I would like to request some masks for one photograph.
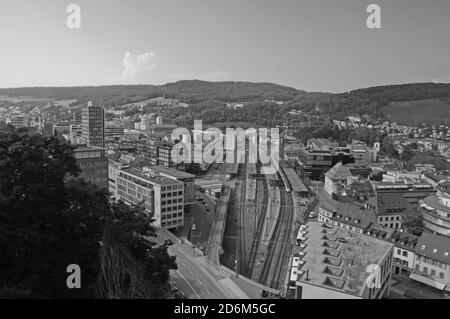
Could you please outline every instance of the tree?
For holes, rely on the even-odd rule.
[[[133,297],[157,296],[164,297],[164,290],[167,285],[169,269],[176,267],[174,258],[168,255],[166,247],[158,247],[148,239],[155,231],[151,225],[152,219],[141,210],[123,205],[110,205],[108,192],[78,178],[68,180],[67,175],[78,176],[79,170],[73,155],[73,147],[54,138],[45,138],[39,135],[32,135],[19,131],[8,131],[0,134],[0,297],[23,298],[74,298],[113,297],[99,294],[100,275],[104,273],[104,264],[114,265],[118,264],[125,265],[124,271],[132,272],[135,266],[143,270],[140,279],[141,284],[151,288],[147,294],[133,295]],[[67,274],[66,267],[71,264],[78,264],[82,272],[82,289],[68,289],[66,285]],[[125,296],[132,288],[128,279],[125,284],[119,287],[124,290],[115,296]],[[119,254],[113,255],[109,253],[108,247],[118,247]]]
[[[383,138],[381,145],[383,152],[389,156],[394,157],[398,157],[399,155],[398,151],[396,150],[392,140],[389,136],[387,136]]]
[[[164,286],[169,280],[169,269],[176,269],[175,257],[170,257],[165,246],[156,246],[150,239],[157,233],[151,225],[151,220],[142,208],[135,206],[131,208],[123,203],[113,204],[113,218],[108,224],[102,241],[101,270],[99,285],[99,292],[101,296],[111,298],[165,298]]]
[[[416,236],[420,236],[422,234],[424,227],[422,214],[416,209],[415,209],[402,216],[402,225],[406,230],[408,232]]]

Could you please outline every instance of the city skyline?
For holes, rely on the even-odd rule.
[[[271,82],[303,90],[339,93],[363,87],[416,82],[450,82],[450,63],[447,58],[450,48],[449,33],[450,23],[446,14],[450,9],[450,2],[437,0],[430,4],[420,0],[376,1],[381,8],[382,29],[367,29],[367,7],[373,1],[285,1],[281,3],[274,1],[255,2],[251,1],[197,1],[188,4],[180,1],[147,1],[135,0],[130,4],[118,1],[98,1],[94,4],[84,0],[74,1],[81,7],[81,29],[69,29],[65,23],[68,17],[67,8],[73,2],[48,0],[37,3],[21,0],[0,5],[0,34],[4,48],[0,62],[0,87],[113,85],[124,84],[161,84],[183,80]]]

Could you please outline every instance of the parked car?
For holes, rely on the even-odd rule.
[[[165,245],[169,246],[173,245],[173,241],[170,239],[166,239],[164,242]]]

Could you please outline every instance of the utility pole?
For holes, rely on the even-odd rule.
[[[191,235],[192,249],[193,257],[195,257],[195,251],[194,234],[194,230],[195,230],[193,226],[194,225],[193,222],[193,216],[191,216]]]
[[[236,251],[235,268],[235,274],[236,278],[239,278],[238,266],[238,262],[239,258],[238,259],[239,249],[238,245],[239,237],[240,236],[236,236]]]

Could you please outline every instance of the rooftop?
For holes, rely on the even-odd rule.
[[[308,192],[308,189],[302,181],[297,173],[293,168],[287,167],[283,167],[283,169],[292,187],[293,191],[298,192]]]
[[[95,146],[90,146],[83,145],[76,147],[74,150],[74,152],[84,152],[97,151],[106,150],[106,148],[99,147]]]
[[[432,195],[423,199],[420,205],[425,208],[429,210],[432,210],[437,209],[440,211],[447,212],[445,213],[450,213],[450,207],[445,205],[444,204],[441,200],[440,196],[436,195]]]
[[[304,250],[305,254],[303,258],[305,263],[301,270],[308,271],[297,280],[299,281],[315,285],[353,295],[362,296],[364,292],[366,284],[366,280],[370,274],[367,270],[368,266],[374,264],[380,264],[390,252],[393,244],[368,236],[360,234],[336,227],[334,227],[317,222],[308,222],[308,228],[307,239],[304,243],[306,246]]]
[[[439,235],[435,235],[428,232],[424,232],[419,239],[415,249],[415,253],[419,255],[424,256],[437,261],[450,265],[450,238],[445,236]]]
[[[342,179],[346,180],[348,178],[346,177],[352,176],[352,175],[348,167],[342,164],[342,162],[338,162],[335,166],[333,166],[330,170],[326,172],[325,176],[331,179]]]
[[[326,211],[335,213],[332,219],[336,221],[351,225],[358,228],[365,229],[378,224],[378,222],[374,210],[370,209],[366,209],[357,205],[347,203],[337,202],[334,204],[328,202],[324,202],[321,204],[321,208],[326,210]]]
[[[178,181],[162,176],[158,174],[153,174],[149,172],[144,172],[141,170],[132,167],[130,168],[123,168],[120,170],[131,175],[145,180],[151,183],[156,184],[163,186],[165,185],[182,184],[182,182]]]
[[[396,215],[408,211],[409,205],[404,196],[400,193],[377,193],[375,197],[370,198],[366,203],[366,206],[372,209],[374,209],[377,215],[381,216],[393,214]]]
[[[156,173],[161,173],[167,175],[173,176],[177,179],[191,179],[195,178],[195,175],[184,172],[173,168],[169,168],[161,165],[155,165],[153,166],[146,166],[144,167],[144,171],[152,171]]]
[[[417,244],[419,237],[411,234],[407,234],[403,232],[397,230],[392,233],[392,234],[390,238],[391,242],[393,242],[396,246],[404,248],[410,250],[415,248]]]

